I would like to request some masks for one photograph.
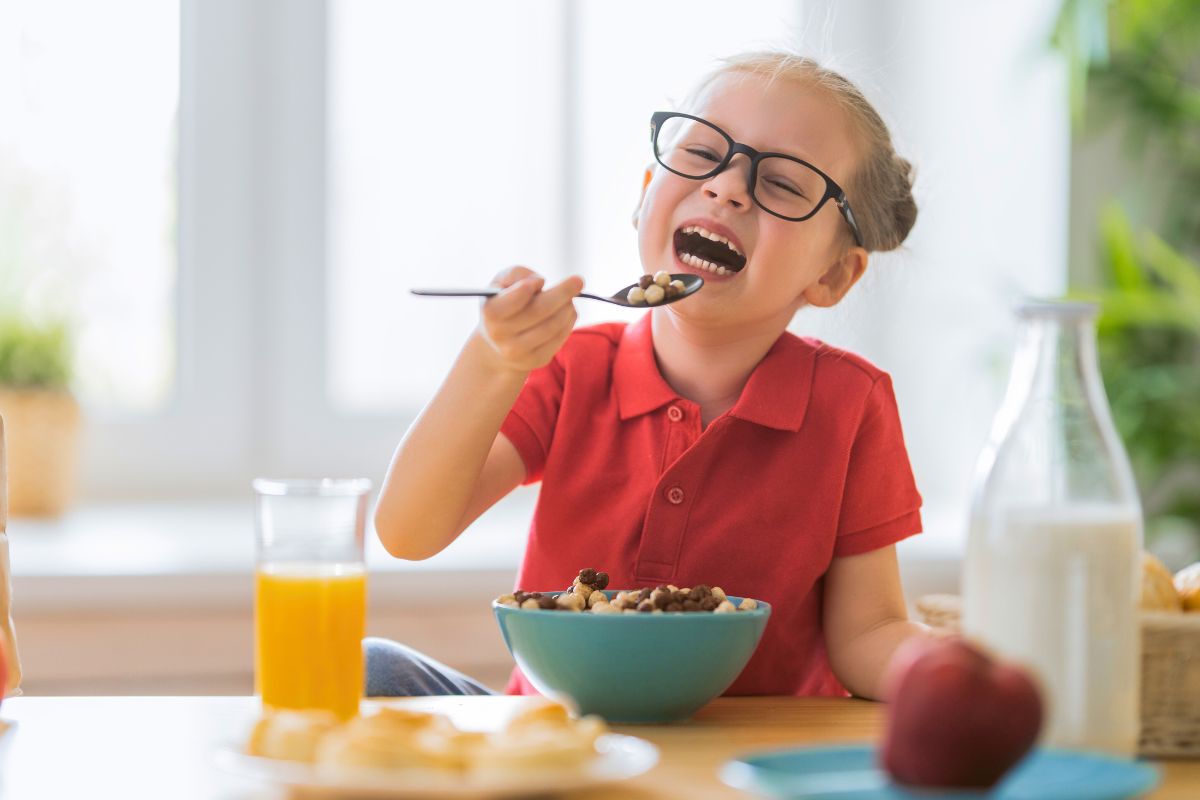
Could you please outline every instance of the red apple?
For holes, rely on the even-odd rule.
[[[882,753],[883,766],[896,782],[910,786],[981,788],[993,786],[1034,746],[1042,723],[1043,709],[1039,689],[1031,674],[1020,666],[995,660],[975,646],[957,637],[938,640],[923,638],[904,643],[893,658],[884,677],[884,699],[889,704]]]

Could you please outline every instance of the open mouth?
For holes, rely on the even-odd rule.
[[[690,266],[708,271],[718,275],[734,274],[743,269],[746,263],[746,257],[729,239],[699,226],[692,225],[681,228],[674,233],[674,248],[679,259]]]

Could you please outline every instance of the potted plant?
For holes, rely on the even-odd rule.
[[[74,489],[81,410],[70,389],[72,353],[68,326],[60,322],[38,322],[18,314],[0,316],[0,410],[8,442],[9,511],[15,516],[58,516],[68,507]]]

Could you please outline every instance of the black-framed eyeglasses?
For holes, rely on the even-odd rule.
[[[835,181],[815,166],[793,156],[772,152],[762,152],[736,141],[720,128],[704,119],[683,113],[659,111],[651,115],[652,146],[658,163],[671,172],[689,179],[707,179],[725,170],[739,152],[749,157],[748,191],[755,204],[768,213],[788,221],[804,221],[815,215],[828,200],[833,200],[852,231],[856,244],[863,247],[863,238],[845,194]]]

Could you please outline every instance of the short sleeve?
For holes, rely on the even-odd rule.
[[[523,461],[526,472],[523,484],[535,483],[541,479],[560,410],[565,378],[565,370],[558,354],[549,364],[530,373],[518,397],[499,430],[513,443]]]
[[[862,554],[897,542],[921,531],[920,509],[922,500],[917,489],[904,442],[899,415],[890,379],[885,373],[875,380],[863,406],[860,420],[851,449],[838,523],[838,536],[834,553],[836,557]]]

